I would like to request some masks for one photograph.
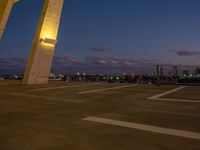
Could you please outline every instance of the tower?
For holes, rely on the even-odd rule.
[[[156,70],[156,74],[157,78],[156,85],[160,85],[160,67],[161,66],[157,65]]]
[[[40,19],[35,36],[33,43],[32,48],[30,52],[23,81],[24,84],[32,85],[33,84],[47,84],[48,82],[53,57],[54,53],[54,51],[57,41],[57,35],[59,27],[62,10],[64,0],[44,0],[44,4],[41,15]]]
[[[7,23],[11,10],[14,4],[15,3],[19,1],[20,0],[1,0],[0,5],[0,39],[1,39]]]
[[[177,77],[178,75],[178,70],[177,66],[173,66],[173,71],[172,69],[173,75],[173,77]]]

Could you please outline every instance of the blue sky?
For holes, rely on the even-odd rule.
[[[200,0],[65,0],[63,10],[60,28],[58,36],[58,43],[56,48],[53,68],[52,72],[63,72],[67,66],[71,66],[77,70],[89,72],[108,72],[111,70],[115,72],[151,71],[155,64],[162,64],[165,66],[173,64],[182,65],[200,65]],[[39,18],[43,3],[43,0],[22,0],[21,3],[16,4],[13,9],[5,32],[3,38],[0,42],[0,72],[15,72],[18,70],[23,70],[32,42]]]

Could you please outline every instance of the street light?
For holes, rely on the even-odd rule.
[[[47,44],[56,45],[57,41],[57,40],[49,38],[44,38],[46,39],[40,39],[41,42]]]

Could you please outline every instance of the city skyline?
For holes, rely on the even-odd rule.
[[[70,66],[78,70],[82,70],[86,72],[108,72],[135,71],[141,72],[151,71],[158,64],[169,67],[174,64],[181,66],[198,66],[200,59],[200,47],[199,43],[200,35],[200,14],[198,6],[200,2],[194,0],[189,2],[185,0],[181,1],[180,0],[164,2],[160,2],[156,0],[150,2],[146,0],[138,1],[133,1],[129,0],[116,2],[112,0],[108,2],[104,0],[95,2],[91,0],[81,1],[75,1],[69,0],[64,3],[63,13],[58,38],[58,43],[56,48],[53,66],[53,71],[57,72],[66,70]],[[4,73],[9,72],[17,72],[24,69],[25,65],[37,25],[42,7],[43,1],[25,0],[14,6],[5,31],[3,38],[0,42],[0,72]]]

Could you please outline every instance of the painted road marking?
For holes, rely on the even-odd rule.
[[[97,92],[103,91],[112,90],[124,88],[136,86],[138,84],[134,84],[132,85],[120,86],[108,88],[99,89],[87,91],[85,91],[77,93],[78,94],[85,94]]]
[[[39,96],[31,94],[16,93],[0,92],[0,96],[1,95],[16,96],[23,97],[33,98],[47,100],[59,101],[66,102],[78,103],[82,103],[83,101],[82,100],[78,100],[74,99],[75,100],[71,99],[73,100],[69,99],[57,98],[51,97]]]
[[[182,89],[186,88],[186,86],[182,86],[177,88],[164,92],[165,93],[161,93],[148,98],[149,99],[154,99],[159,98],[166,95],[173,93]]]
[[[192,103],[200,103],[200,99],[199,101],[197,100],[188,100],[178,99],[164,98],[155,98],[157,99],[152,99],[150,100],[161,101],[175,102],[179,102]]]
[[[200,103],[200,99],[199,101],[197,100],[191,100],[177,99],[167,98],[163,98],[161,97],[178,91],[187,87],[188,86],[182,86],[177,88],[164,92],[165,93],[161,93],[150,97],[148,99],[152,100],[161,101],[176,102],[192,103]]]
[[[156,133],[168,135],[177,136],[185,138],[188,138],[200,140],[200,133],[196,132],[187,131],[174,129],[160,127],[154,126],[143,124],[128,122],[116,120],[103,118],[95,117],[91,117],[93,116],[85,118],[82,120],[87,121],[94,122],[104,124],[118,126],[123,127],[130,128],[138,130],[142,130],[144,131]]]
[[[100,83],[95,83],[91,84],[85,84],[71,85],[63,86],[53,87],[41,88],[35,89],[30,90],[32,91],[39,91],[48,90],[59,89],[68,88],[77,87],[84,86],[97,85],[102,84]]]

